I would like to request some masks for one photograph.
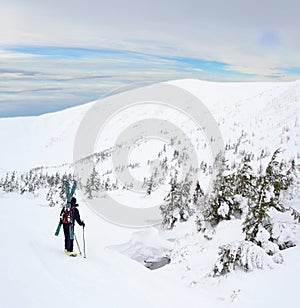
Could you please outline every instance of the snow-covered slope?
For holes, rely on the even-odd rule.
[[[6,308],[25,307],[61,308],[70,306],[76,308],[87,307],[169,307],[169,303],[175,303],[180,307],[187,304],[191,307],[199,307],[187,294],[181,294],[180,284],[169,284],[167,278],[155,277],[154,273],[129,258],[105,247],[129,240],[132,231],[128,229],[118,228],[101,220],[86,208],[81,209],[81,215],[85,218],[87,225],[85,233],[87,258],[72,258],[66,257],[63,251],[63,238],[54,236],[58,212],[57,208],[45,207],[44,201],[32,198],[25,198],[18,195],[8,197],[1,198],[2,223],[0,224],[1,244],[0,269],[1,274],[0,283],[1,306]],[[75,231],[82,250],[82,228],[77,226]]]
[[[68,305],[75,307],[227,307],[279,307],[297,302],[297,281],[300,274],[299,260],[300,256],[299,246],[283,251],[285,262],[271,270],[261,271],[257,270],[250,273],[238,272],[226,278],[207,277],[217,257],[217,247],[230,241],[243,239],[240,220],[220,223],[212,240],[208,241],[197,233],[193,222],[181,224],[171,232],[162,232],[154,227],[140,231],[111,224],[94,215],[78,194],[81,214],[86,222],[87,259],[79,258],[70,259],[64,255],[62,234],[57,238],[53,236],[59,213],[59,207],[49,208],[43,194],[38,195],[20,195],[0,193],[2,220],[0,224],[1,243],[0,268],[0,298],[5,307],[64,307]],[[259,156],[262,150],[269,154],[279,147],[283,149],[282,155],[287,158],[299,156],[300,94],[300,82],[274,83],[219,83],[194,80],[177,80],[170,83],[191,92],[205,104],[218,123],[226,144],[233,145],[241,137],[242,148]],[[73,162],[73,146],[79,123],[93,103],[78,107],[37,117],[0,119],[0,176],[7,171],[26,171],[37,166],[54,167]],[[146,257],[150,259],[170,253],[172,260],[170,264],[154,272],[140,265]],[[145,167],[150,155],[157,155],[155,146],[147,144],[142,153],[131,151],[135,163],[143,161]],[[150,171],[143,167],[130,171],[141,178]],[[82,248],[82,230],[77,227],[76,233]],[[132,201],[128,191],[122,190],[119,194]],[[295,237],[300,237],[299,225],[293,229]],[[108,162],[103,162],[103,172],[111,168]],[[142,109],[128,117],[134,118],[143,113]],[[122,128],[126,119],[122,119],[115,130]],[[292,205],[300,211],[299,200]],[[177,126],[185,124],[178,120]]]
[[[0,156],[1,163],[0,168],[7,170],[27,170],[34,167],[45,166],[53,166],[68,162],[72,162],[73,156],[73,146],[75,135],[82,117],[91,105],[91,103],[78,107],[72,108],[58,112],[34,117],[4,118],[0,119],[0,140],[3,145]]]
[[[294,155],[299,152],[300,138],[300,119],[300,81],[281,83],[217,83],[192,80],[180,80],[172,83],[189,91],[199,98],[209,109],[220,125],[222,134],[225,141],[235,142],[243,130],[247,135],[247,139],[251,141],[248,148],[257,152],[267,146],[272,153],[278,146],[288,151],[287,155]]]
[[[62,308],[70,305],[75,308],[86,307],[128,307],[132,308],[145,307],[189,307],[196,308],[204,306],[208,308],[237,307],[293,307],[298,300],[298,283],[300,271],[299,261],[300,255],[299,247],[291,248],[283,252],[285,263],[272,269],[258,270],[248,273],[239,271],[227,277],[213,278],[208,276],[217,257],[218,245],[242,238],[239,221],[235,221],[231,224],[221,223],[212,242],[205,240],[200,234],[195,232],[194,226],[181,224],[174,232],[160,233],[154,227],[143,231],[137,231],[112,225],[100,219],[79,199],[81,216],[86,220],[85,234],[87,259],[66,257],[63,251],[63,236],[54,236],[59,209],[48,207],[43,198],[14,195],[0,195],[1,205],[1,217],[0,232],[1,244],[0,267],[0,294],[3,307],[10,308],[20,307],[29,308]],[[172,260],[170,264],[158,270],[151,271],[139,263],[144,256],[153,257],[173,247]],[[82,230],[78,225],[75,230],[81,249],[83,249]]]
[[[243,130],[247,133],[256,151],[269,145],[271,152],[275,147],[282,146],[292,152],[299,147],[300,103],[300,81],[280,83],[221,83],[193,80],[178,80],[170,83],[186,89],[199,98],[207,107],[218,122],[225,141],[235,141]],[[0,168],[7,170],[27,170],[34,167],[59,165],[63,163],[72,162],[73,156],[73,143],[80,121],[92,104],[92,103],[50,114],[34,117],[0,119],[0,140],[3,145],[0,152]]]

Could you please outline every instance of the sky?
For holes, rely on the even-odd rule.
[[[98,0],[43,0],[0,0],[0,117],[26,116],[46,113],[82,104],[106,95],[117,89],[134,84],[144,84],[181,78],[193,78],[216,81],[291,81],[300,79],[300,42],[299,38],[300,20],[300,2],[296,0],[250,0],[212,0],[208,1],[196,0],[147,0],[112,0],[108,1]]]

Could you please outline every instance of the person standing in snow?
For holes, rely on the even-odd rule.
[[[85,227],[85,224],[83,220],[81,220],[78,208],[78,204],[76,204],[76,198],[72,197],[71,201],[62,210],[60,216],[63,227],[65,239],[65,250],[66,255],[71,256],[77,256],[77,255],[73,250],[74,233],[75,221],[81,226]]]

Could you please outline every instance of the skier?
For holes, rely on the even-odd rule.
[[[65,239],[65,250],[66,255],[71,256],[77,256],[77,255],[73,250],[74,231],[75,221],[81,226],[85,227],[85,224],[83,220],[81,220],[80,215],[78,209],[78,204],[76,204],[76,198],[72,197],[71,201],[63,208],[60,215],[61,219],[60,221],[63,226],[64,233]]]

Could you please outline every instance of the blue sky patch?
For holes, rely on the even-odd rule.
[[[126,50],[44,46],[12,46],[2,51],[8,55],[6,60],[0,62],[0,89],[1,99],[0,103],[1,117],[24,115],[24,110],[26,109],[26,115],[37,115],[47,112],[51,112],[84,103],[104,96],[114,90],[126,85],[147,84],[177,79],[192,78],[216,81],[250,81],[257,75],[244,73],[233,69],[230,63],[187,57],[157,55]],[[299,69],[290,69],[289,73],[299,73]],[[16,56],[9,57],[10,54],[15,55],[20,53],[20,57]],[[27,108],[24,107],[24,102],[27,102]]]

